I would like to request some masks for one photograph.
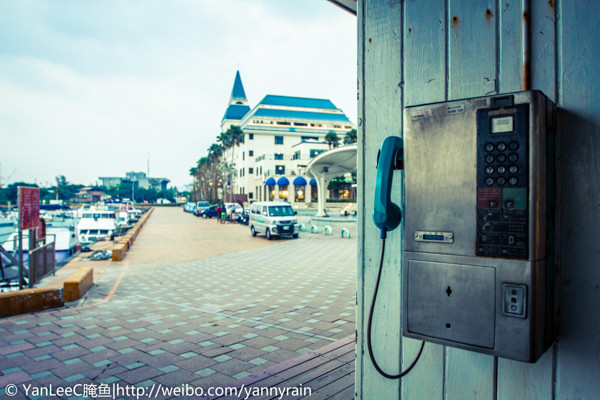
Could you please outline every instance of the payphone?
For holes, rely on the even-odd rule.
[[[402,280],[402,330],[404,336],[520,361],[535,362],[553,341],[554,222],[554,105],[539,90],[406,107],[404,113],[404,138],[390,137],[384,143],[379,155],[374,220],[385,238],[385,232],[395,228],[403,214],[404,224]],[[404,169],[404,206],[402,211],[390,201],[391,173],[401,162]]]

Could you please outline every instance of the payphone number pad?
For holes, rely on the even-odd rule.
[[[509,258],[528,258],[528,208],[527,204],[528,170],[528,105],[517,105],[504,108],[480,109],[477,113],[477,232],[476,255],[483,256]]]

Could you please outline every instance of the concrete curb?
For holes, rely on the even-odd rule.
[[[151,207],[148,211],[128,232],[125,236],[122,237],[118,244],[115,245],[112,250],[112,261],[122,261],[125,257],[127,252],[132,246],[133,242],[152,213],[155,207]]]
[[[45,310],[64,306],[64,303],[74,301],[80,299],[93,285],[93,268],[89,267],[82,267],[70,276],[64,281],[63,286],[34,288],[11,292],[6,292],[0,293],[0,317],[12,316]],[[112,261],[121,261],[151,214],[154,208],[150,208],[148,212],[130,230],[114,247],[112,251]],[[117,259],[115,259],[115,251],[117,254]]]

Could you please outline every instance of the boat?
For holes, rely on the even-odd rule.
[[[76,212],[65,206],[59,207],[48,207],[40,206],[40,217],[45,221],[46,229],[45,243],[55,243],[55,263],[58,265],[64,263],[81,248],[77,233],[77,223]],[[18,248],[18,231],[15,223],[11,228],[11,232],[6,239],[3,239],[1,244],[8,253],[15,254]],[[27,265],[28,259],[29,230],[25,230],[22,235],[23,261]]]
[[[87,209],[82,209],[79,211],[80,219],[78,225],[78,238],[82,246],[87,246],[97,241],[112,238],[117,234],[117,216],[115,211],[105,206],[98,205]]]

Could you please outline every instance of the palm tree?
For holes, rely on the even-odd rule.
[[[350,131],[345,135],[343,143],[346,145],[352,144],[357,142],[357,133],[356,129],[353,129]]]
[[[326,143],[328,143],[330,150],[332,147],[334,148],[338,147],[339,143],[339,138],[335,132],[334,131],[330,131],[325,135],[324,139]]]

